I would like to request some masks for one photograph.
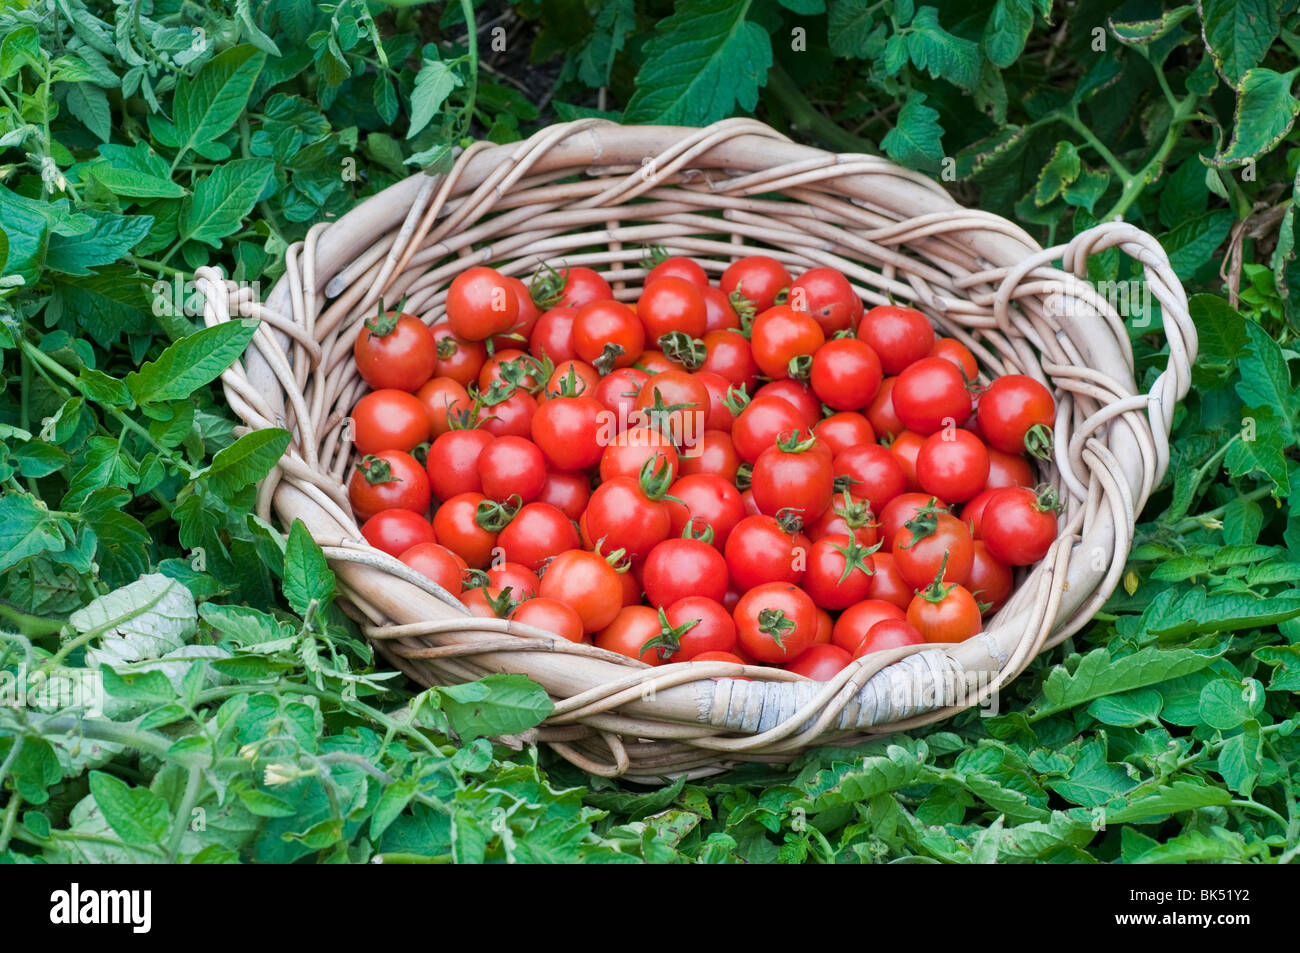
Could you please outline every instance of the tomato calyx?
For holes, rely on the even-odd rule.
[[[357,468],[369,485],[377,485],[401,482],[399,478],[392,473],[392,469],[389,462],[373,455],[367,455],[357,464]]]
[[[790,359],[787,365],[788,376],[793,380],[807,381],[811,374],[813,357],[809,354],[801,354],[795,356]]]
[[[646,498],[652,501],[671,500],[675,502],[682,503],[678,498],[667,494],[673,482],[673,465],[663,456],[657,454],[643,462],[639,472],[638,481],[641,491]]]
[[[556,306],[563,297],[563,291],[566,280],[565,274],[557,271],[547,263],[542,263],[537,270],[531,277],[528,283],[529,293],[535,305],[541,310],[548,310]]]
[[[664,246],[655,245],[647,245],[641,260],[642,266],[649,272],[672,256]]]
[[[847,487],[842,490],[843,506],[834,506],[834,512],[845,521],[849,528],[854,530],[864,528],[875,524],[875,515],[872,511],[868,501],[853,499]],[[844,479],[854,482],[859,482],[845,474]]]
[[[581,396],[586,388],[586,383],[577,375],[575,365],[571,364],[566,373],[558,382],[556,389],[547,391],[547,397],[554,399],[559,398],[569,398]]]
[[[693,527],[696,522],[701,518],[692,516],[684,525],[681,535],[681,539],[689,539],[698,540],[711,545],[715,537],[714,529],[709,523],[701,521],[702,525],[702,529],[697,534]]]
[[[439,340],[436,345],[436,354],[439,360],[446,361],[455,355],[459,350],[459,345],[452,335],[447,335]]]
[[[539,359],[530,355],[520,355],[522,356],[498,363],[498,370],[502,380],[535,394],[544,388],[546,381],[554,370],[554,363],[546,355]],[[536,383],[530,386],[523,383],[531,375]]]
[[[514,518],[523,504],[522,498],[517,494],[513,494],[504,502],[485,500],[479,503],[475,512],[475,523],[484,530],[491,533],[500,533]]]
[[[406,297],[402,296],[395,310],[389,311],[385,309],[382,297],[378,301],[378,309],[375,316],[366,320],[363,325],[373,337],[383,339],[394,332],[402,315]]]
[[[688,620],[675,627],[671,626],[667,619],[665,609],[660,606],[658,613],[661,630],[659,634],[646,641],[640,648],[639,656],[651,649],[656,649],[661,660],[667,661],[680,650],[682,636],[701,623],[701,619]]]
[[[784,432],[778,436],[776,446],[782,453],[799,454],[811,450],[817,443],[816,437],[809,431],[808,437],[800,440],[801,429]]]
[[[512,598],[513,587],[509,586],[505,587],[494,597],[487,586],[482,586],[485,600],[496,617],[501,618],[507,618],[524,601]]]
[[[752,487],[752,481],[753,463],[745,462],[738,467],[734,481],[736,486],[742,493]]]
[[[707,347],[702,341],[694,338],[682,331],[673,331],[661,335],[657,342],[665,356],[683,366],[689,371],[698,370],[707,357]]]
[[[431,448],[430,442],[426,441],[415,446],[409,451],[411,456],[422,466],[427,467],[428,455]]]
[[[723,402],[731,412],[733,417],[737,417],[748,406],[752,399],[747,392],[746,384],[733,385],[728,388],[724,397]]]
[[[937,530],[938,522],[937,518],[939,513],[944,511],[938,504],[937,498],[932,496],[926,504],[918,509],[911,519],[903,524],[904,528],[911,532],[911,539],[900,547],[909,550],[920,541],[934,534]],[[947,557],[945,553],[945,565]]]
[[[941,603],[956,586],[956,583],[944,584],[943,579],[948,560],[948,554],[946,551],[933,581],[924,590],[917,590],[916,594],[928,602],[935,604]]]
[[[671,439],[673,435],[672,430],[672,414],[691,409],[696,404],[689,402],[666,404],[658,387],[654,386],[653,379],[644,385],[652,388],[654,403],[642,409],[649,426]]]
[[[832,548],[845,557],[845,567],[837,583],[842,585],[849,577],[854,569],[860,569],[866,576],[874,576],[874,568],[865,563],[864,558],[871,555],[881,548],[881,543],[877,543],[869,547],[863,545],[850,535],[850,542],[846,547],[832,544]]]
[[[782,531],[788,534],[793,535],[802,531],[804,523],[801,510],[789,506],[778,511],[774,517]]]
[[[758,627],[759,631],[770,636],[779,648],[784,649],[782,636],[786,633],[797,628],[797,623],[786,616],[784,610],[767,608],[760,610],[757,616]]]
[[[481,423],[490,418],[484,418],[481,413],[483,406],[476,393],[475,398],[469,406],[463,409],[449,409],[447,416],[449,430],[465,430],[478,429]]]
[[[615,367],[618,361],[626,352],[624,347],[614,342],[606,342],[600,355],[593,360],[592,365],[602,377],[611,372]]]
[[[1055,488],[1049,484],[1044,483],[1036,486],[1033,491],[1035,497],[1034,506],[1037,511],[1058,513],[1063,510],[1064,504],[1059,498]]]
[[[518,386],[504,379],[497,379],[492,382],[487,391],[479,390],[475,399],[475,403],[483,407],[491,407],[501,404],[513,397],[518,389]]]
[[[735,312],[740,322],[740,328],[734,329],[747,340],[751,340],[753,323],[756,316],[756,303],[743,295],[738,288],[730,293],[728,300],[732,308]]]
[[[1024,442],[1026,452],[1033,457],[1046,461],[1050,461],[1054,446],[1054,435],[1051,428],[1043,424],[1035,424],[1029,428],[1025,435]]]
[[[606,561],[616,572],[623,573],[629,571],[631,567],[631,561],[628,557],[626,549],[620,547],[607,554],[602,551],[606,541],[606,537],[601,537],[592,548],[592,552]]]

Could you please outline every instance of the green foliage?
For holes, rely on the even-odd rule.
[[[530,0],[517,6],[254,0],[209,5],[58,0],[59,16],[21,0],[0,13],[0,701],[22,676],[70,691],[102,687],[60,706],[0,704],[0,861],[264,862],[1155,862],[1295,860],[1300,835],[1296,694],[1300,692],[1300,506],[1293,502],[1300,442],[1296,348],[1297,10],[1270,0],[1204,0],[1201,4],[796,0],[745,3]],[[715,778],[638,788],[585,775],[543,750],[506,748],[553,710],[541,688],[512,674],[418,693],[381,663],[344,612],[323,553],[300,523],[283,536],[256,516],[256,486],[290,443],[286,430],[238,431],[218,377],[253,335],[241,321],[201,330],[192,271],[213,264],[265,296],[292,241],[418,167],[442,168],[470,138],[513,141],[548,123],[586,116],[692,125],[750,112],[795,137],[840,151],[878,153],[937,177],[965,203],[1015,218],[1046,244],[1118,215],[1157,235],[1188,290],[1200,344],[1191,393],[1176,413],[1169,471],[1142,515],[1123,584],[1088,628],[1038,660],[987,709],[888,741],[808,752],[789,768],[749,765]],[[1158,308],[1129,323],[1140,385],[1149,386],[1166,361]],[[1093,260],[1091,278],[1123,284],[1137,275],[1112,252]]]

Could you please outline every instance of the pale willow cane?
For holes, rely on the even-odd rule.
[[[1113,590],[1124,568],[1137,514],[1168,465],[1168,435],[1176,401],[1187,393],[1197,342],[1184,291],[1156,240],[1128,224],[1104,223],[1057,247],[1043,250],[1018,226],[992,214],[963,208],[930,179],[874,156],[832,154],[792,142],[757,121],[733,119],[702,128],[623,126],[594,119],[549,127],[522,143],[470,146],[445,177],[417,174],[374,196],[335,222],[318,224],[286,253],[284,276],[263,303],[210,267],[198,272],[207,325],[249,316],[262,322],[246,355],[222,376],[227,398],[248,429],[287,427],[295,440],[259,490],[259,514],[285,527],[299,518],[324,547],[351,613],[387,661],[423,685],[459,683],[496,672],[522,672],[543,686],[556,704],[550,719],[514,742],[542,741],[588,772],[643,780],[706,775],[743,761],[785,762],[809,745],[856,741],[925,724],[984,701],[1042,651],[1083,627]],[[620,298],[634,298],[647,244],[696,257],[715,274],[738,256],[763,251],[796,272],[825,264],[845,273],[868,306],[899,301],[922,309],[941,331],[969,345],[987,375],[1029,374],[1051,388],[1059,401],[1054,459],[1041,473],[1065,501],[1058,540],[1043,561],[1020,575],[1015,594],[976,638],[957,645],[900,649],[864,657],[827,683],[815,683],[779,670],[718,663],[683,663],[654,667],[513,623],[472,618],[439,587],[363,542],[342,486],[352,454],[347,416],[364,389],[351,357],[353,339],[382,296],[433,323],[442,320],[449,280],[470,264],[487,263],[523,278],[542,265],[588,265],[605,272]],[[1085,280],[1087,258],[1114,247],[1139,262],[1170,346],[1167,365],[1146,394],[1137,392],[1127,322],[1150,320],[1150,313],[1121,315],[1113,295]]]

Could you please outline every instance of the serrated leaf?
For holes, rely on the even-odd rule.
[[[180,155],[192,150],[209,159],[222,160],[229,156],[229,150],[215,140],[232,127],[247,104],[257,78],[265,61],[265,55],[250,45],[241,45],[226,50],[212,58],[192,79],[183,78],[177,83],[173,99],[174,142]]]
[[[1217,209],[1182,223],[1159,238],[1177,275],[1184,280],[1189,280],[1212,256],[1214,252],[1227,237],[1233,222],[1233,214],[1227,209]]]
[[[63,552],[66,542],[55,521],[51,519],[44,508],[38,507],[32,498],[24,494],[9,493],[0,498],[0,572],[7,570],[26,559],[44,552]]]
[[[1232,795],[1221,788],[1208,785],[1198,780],[1180,779],[1151,793],[1133,799],[1116,807],[1107,807],[1105,820],[1108,825],[1156,820],[1175,813],[1229,803]]]
[[[116,195],[129,198],[179,198],[185,195],[185,189],[170,179],[133,169],[118,167],[105,162],[99,162],[88,167],[87,172],[108,189]]]
[[[1248,70],[1240,81],[1232,135],[1227,148],[1208,161],[1221,168],[1236,165],[1248,159],[1255,159],[1272,150],[1289,132],[1300,109],[1300,103],[1290,92],[1300,67],[1284,74],[1260,67]]]
[[[941,141],[943,130],[938,121],[939,113],[927,105],[925,93],[912,92],[900,109],[893,128],[881,139],[881,147],[894,161],[906,167],[924,169],[935,169],[944,156]]]
[[[199,331],[172,344],[155,360],[128,374],[125,380],[136,402],[141,404],[187,398],[197,389],[211,382],[242,354],[256,329],[257,321],[228,321]]]
[[[426,127],[450,94],[461,82],[453,69],[445,63],[438,60],[425,60],[415,79],[415,84],[411,94],[411,119],[406,138],[411,139]]]
[[[1054,667],[1043,682],[1043,694],[1049,711],[1064,710],[1100,697],[1151,685],[1204,668],[1213,662],[1214,657],[1187,649],[1162,649],[1147,647],[1127,656],[1115,659],[1106,648],[1097,648],[1083,656],[1072,674],[1062,666]]]
[[[937,8],[924,6],[917,10],[906,35],[909,58],[917,69],[927,70],[932,77],[945,79],[966,91],[972,91],[980,79],[980,57],[978,44],[948,32],[939,22]]]
[[[887,27],[884,22],[878,21],[877,14],[879,6],[867,0],[832,0],[828,14],[827,36],[832,54],[837,57],[855,57],[863,59],[875,59],[882,54],[886,38]]]
[[[653,37],[644,45],[645,60],[636,78],[636,89],[624,113],[628,123],[651,123],[704,125],[728,116],[737,108],[751,112],[758,103],[758,92],[773,61],[769,36],[761,26],[746,19],[751,0],[685,0],[675,5],[673,14],[659,23]]]
[[[285,552],[285,564],[283,586],[286,599],[294,610],[301,616],[306,616],[310,603],[315,602],[321,610],[333,598],[335,591],[335,579],[320,548],[301,521],[295,520],[288,535]]]
[[[523,675],[511,674],[493,674],[477,681],[434,689],[438,705],[447,716],[452,728],[462,740],[518,733],[540,724],[554,709],[553,703],[543,688]]]
[[[1029,0],[998,0],[985,26],[983,44],[990,60],[1001,69],[1012,65],[1020,56],[1033,23],[1034,14]]]
[[[1063,140],[1058,142],[1051,156],[1040,172],[1035,185],[1033,196],[1034,204],[1041,207],[1048,204],[1063,192],[1065,188],[1077,178],[1082,168],[1077,148],[1071,143]]]
[[[1258,596],[1241,594],[1207,595],[1205,589],[1197,587],[1183,592],[1171,588],[1158,593],[1146,607],[1139,623],[1140,629],[1163,638],[1173,638],[1199,632],[1221,632],[1274,624],[1300,615],[1300,593],[1286,593],[1264,599]],[[1143,652],[1159,652],[1155,648]],[[1189,650],[1170,650],[1175,653]]]
[[[1111,30],[1121,43],[1142,48],[1149,46],[1167,35],[1195,10],[1194,5],[1181,5],[1163,13],[1159,18],[1150,20],[1117,22],[1113,20],[1108,22]]]
[[[123,256],[147,234],[154,220],[148,215],[118,215],[89,209],[85,214],[92,218],[94,224],[89,230],[74,236],[53,235],[50,239],[45,263],[50,268],[70,275],[90,275],[92,268],[114,262]]]
[[[171,825],[171,813],[166,802],[147,788],[130,786],[113,776],[99,771],[92,771],[89,776],[90,792],[107,822],[126,844],[138,846],[157,845],[168,832]]]
[[[1066,778],[1049,780],[1044,785],[1072,803],[1085,807],[1099,807],[1131,789],[1135,783],[1120,766],[1106,762],[1105,743],[1098,739],[1085,744],[1079,753]]]
[[[275,465],[289,445],[291,434],[283,429],[269,428],[251,432],[241,437],[233,444],[219,451],[214,457],[207,474],[210,484],[217,495],[227,499],[240,490],[260,482]]]
[[[183,584],[160,574],[148,574],[129,584],[99,597],[69,617],[69,622],[79,634],[97,633],[97,639],[87,651],[87,658],[93,665],[108,664],[116,668],[119,664],[157,659],[186,645],[196,630],[197,612],[193,595]]]
[[[1216,66],[1228,83],[1236,88],[1246,71],[1258,65],[1278,35],[1280,27],[1277,6],[1267,0],[1200,0],[1199,7],[1201,15],[1203,37]]]
[[[195,184],[193,192],[181,205],[179,220],[179,235],[181,239],[203,242],[215,248],[221,248],[221,239],[237,231],[273,177],[274,165],[269,159],[251,158],[224,162]]]
[[[78,82],[69,87],[66,100],[69,111],[102,141],[106,142],[110,139],[112,128],[112,120],[108,99],[104,90],[88,82]]]

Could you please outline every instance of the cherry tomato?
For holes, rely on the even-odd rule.
[[[760,371],[754,358],[751,344],[743,335],[732,330],[714,330],[706,333],[701,340],[707,350],[705,358],[699,369],[718,374],[735,386],[743,386],[751,393],[757,383]]]
[[[838,412],[817,422],[813,429],[814,434],[831,450],[833,456],[837,456],[853,447],[874,444],[876,440],[874,430],[866,417],[859,413],[851,412]]]
[[[585,642],[582,619],[574,609],[559,600],[540,598],[533,598],[520,603],[511,613],[509,618],[513,621],[543,629],[571,642]]]
[[[528,285],[519,278],[507,276],[505,280],[514,291],[518,304],[519,316],[516,322],[508,331],[493,337],[488,342],[494,351],[499,351],[507,348],[527,346],[532,331],[540,315],[540,311],[532,296]]]
[[[488,356],[484,342],[467,340],[456,335],[449,323],[443,322],[432,326],[431,331],[436,347],[436,365],[430,376],[434,378],[449,378],[466,387],[476,379]]]
[[[590,481],[586,474],[580,471],[568,471],[548,469],[543,487],[536,498],[536,502],[547,503],[558,508],[570,519],[575,521],[580,518],[585,509],[590,496],[591,488]]]
[[[727,294],[717,287],[710,286],[702,289],[706,307],[706,332],[710,333],[721,330],[738,329],[742,326],[739,317],[731,304]]]
[[[1011,567],[991,556],[983,540],[975,540],[974,545],[972,567],[965,585],[976,599],[987,606],[982,613],[986,615],[1001,608],[1010,596],[1014,585],[1014,577]]]
[[[971,499],[984,488],[990,469],[988,452],[982,441],[975,435],[960,429],[945,429],[926,438],[916,457],[915,469],[917,480],[923,491],[955,503]]]
[[[893,406],[899,418],[910,430],[923,436],[928,436],[946,427],[958,427],[970,417],[972,408],[971,396],[958,368],[951,362],[939,357],[925,357],[909,366],[899,375],[892,392]]]
[[[391,389],[415,391],[433,375],[437,360],[435,339],[427,326],[416,316],[404,313],[381,313],[365,322],[354,342],[354,358],[361,376],[372,389]]]
[[[1023,455],[1007,453],[992,447],[986,447],[990,463],[988,477],[985,484],[985,488],[992,489],[1014,486],[1032,487],[1036,482],[1033,470],[1029,462]]]
[[[902,465],[890,451],[876,444],[862,444],[843,451],[834,458],[832,468],[836,485],[847,490],[854,499],[866,501],[874,513],[880,513],[888,503],[907,489],[907,481]]]
[[[742,591],[771,582],[798,583],[802,578],[806,568],[807,551],[811,545],[806,536],[793,528],[799,521],[788,519],[781,521],[771,516],[757,515],[743,518],[731,532],[723,549],[733,584]]]
[[[613,298],[612,289],[603,277],[592,269],[582,266],[564,269],[560,274],[564,281],[559,302],[560,306],[579,308],[594,301]]]
[[[461,573],[465,567],[464,560],[442,545],[432,542],[422,542],[411,547],[399,555],[400,561],[427,577],[447,591],[452,597],[459,597],[462,591]]]
[[[706,430],[696,446],[683,451],[680,460],[680,473],[684,475],[709,474],[724,477],[729,483],[734,483],[741,460],[729,433],[721,430]]]
[[[783,510],[793,510],[804,522],[813,522],[829,507],[834,490],[830,451],[813,437],[800,431],[794,431],[763,452],[755,463],[752,472],[752,489],[755,502],[762,513],[774,515]]]
[[[452,419],[466,416],[471,410],[472,402],[464,386],[449,377],[435,377],[420,387],[416,393],[417,398],[427,410],[431,427],[431,437],[436,438],[452,429]]]
[[[449,431],[436,439],[430,446],[426,466],[432,492],[439,500],[446,500],[459,494],[470,492],[482,492],[483,487],[478,467],[479,456],[498,438],[482,429],[458,429]]]
[[[1027,449],[1026,438],[1035,426],[1050,430],[1054,424],[1056,412],[1055,402],[1050,391],[1039,382],[1025,375],[1011,374],[996,378],[979,397],[978,424],[989,445],[1006,453],[1021,453]]]
[[[702,596],[687,596],[667,606],[664,613],[671,635],[665,642],[677,641],[678,648],[668,654],[667,661],[680,662],[699,660],[704,654],[730,653],[736,643],[736,628],[732,615],[721,603]]]
[[[549,466],[562,470],[583,470],[595,465],[600,461],[604,448],[601,442],[602,428],[606,427],[608,411],[592,396],[557,397],[543,402],[532,419],[530,436],[546,457]]]
[[[642,370],[650,376],[654,376],[667,371],[682,370],[681,366],[669,358],[661,351],[655,348],[648,348],[636,362],[634,366]]]
[[[813,354],[825,343],[825,336],[819,324],[810,316],[785,305],[779,305],[760,312],[752,324],[751,343],[755,360],[763,374],[775,380],[807,373]]]
[[[509,385],[502,389],[497,385],[492,392],[479,394],[479,400],[487,414],[480,425],[482,429],[496,436],[512,436],[528,437],[531,432],[532,420],[538,409],[537,400],[525,389]]]
[[[791,275],[780,262],[770,256],[754,255],[737,260],[725,270],[720,280],[720,289],[734,301],[733,295],[738,295],[749,303],[755,313],[760,313],[772,307],[778,294],[792,285]]]
[[[348,485],[349,500],[358,518],[365,520],[385,509],[404,509],[423,515],[428,511],[430,499],[430,485],[424,469],[410,454],[399,451],[385,451],[378,454],[362,457],[354,471]]]
[[[1056,511],[1052,501],[1025,486],[998,489],[985,505],[981,517],[981,536],[993,558],[1014,566],[1029,565],[1043,558],[1057,538],[1058,526]]]
[[[862,303],[843,274],[830,267],[817,267],[804,272],[791,285],[789,299],[791,306],[810,314],[819,323],[828,339],[834,333],[854,328],[862,317],[864,309]]]
[[[539,495],[546,480],[546,466],[543,454],[529,439],[516,436],[505,436],[494,439],[484,446],[477,459],[476,465],[482,492],[491,499],[502,502],[516,495],[524,503],[530,502]]]
[[[759,661],[777,663],[792,661],[815,643],[817,628],[816,605],[802,589],[789,583],[773,582],[756,586],[742,596],[734,611],[738,641],[745,652]]]
[[[573,549],[563,552],[552,559],[541,579],[539,594],[542,598],[554,598],[572,607],[582,619],[584,631],[590,633],[604,628],[612,622],[622,607],[624,584],[618,571],[600,555],[582,550]]]
[[[892,619],[903,619],[905,615],[904,610],[891,603],[869,598],[850,606],[843,611],[835,624],[832,635],[832,643],[852,654],[856,652],[872,626],[883,620]]]
[[[494,382],[501,381],[519,386],[535,393],[540,389],[545,382],[542,372],[547,366],[544,361],[516,348],[506,348],[496,352],[484,362],[477,379],[479,391],[488,391]]]
[[[512,597],[516,602],[536,597],[539,584],[538,575],[533,569],[519,562],[507,561],[490,566],[486,571],[472,570],[468,572],[476,575],[481,572],[490,593],[499,594],[509,589]]]
[[[690,474],[680,478],[672,485],[666,498],[671,521],[671,535],[681,536],[688,523],[696,533],[706,527],[712,530],[711,546],[722,551],[732,531],[745,516],[741,495],[727,477],[710,474]]]
[[[635,406],[637,396],[650,375],[638,368],[633,367],[617,368],[601,378],[592,394],[604,407],[616,416],[621,429],[625,428]]]
[[[877,550],[872,556],[874,571],[870,588],[867,593],[867,598],[891,603],[904,611],[913,597],[915,590],[906,581],[898,571],[892,553]]]
[[[801,415],[806,429],[814,427],[822,418],[822,409],[820,401],[809,385],[803,381],[787,378],[766,383],[754,394],[754,398],[776,396],[789,402]]]
[[[829,681],[852,662],[852,656],[845,650],[832,644],[813,644],[800,655],[796,660],[785,665],[785,669],[815,681],[822,682]]]
[[[870,588],[874,570],[871,551],[846,534],[833,534],[813,542],[809,550],[807,570],[802,583],[803,588],[818,606],[830,610],[843,609],[865,599]]]
[[[744,461],[754,463],[766,449],[775,445],[780,434],[800,429],[806,429],[808,425],[802,414],[787,400],[774,396],[755,397],[746,405],[735,418],[731,432],[733,443],[737,452]]]
[[[701,291],[709,287],[709,279],[703,268],[696,262],[690,258],[679,256],[665,258],[652,268],[646,276],[643,282],[643,287],[648,287],[659,279],[665,277],[672,276],[686,281]]]
[[[815,394],[832,409],[844,411],[855,411],[868,406],[878,393],[882,377],[881,362],[869,345],[852,337],[829,340],[815,352],[812,360],[810,381]]]
[[[578,309],[573,307],[557,307],[546,311],[539,317],[529,337],[529,351],[538,357],[545,356],[555,363],[573,359],[577,357],[574,340],[573,325]]]
[[[978,540],[982,538],[982,519],[984,508],[1000,487],[982,491],[969,501],[961,511],[961,517],[964,523],[970,528],[973,538]]]
[[[912,645],[925,644],[925,638],[916,628],[904,619],[884,619],[871,626],[852,658],[860,658],[868,653],[882,651]]]
[[[646,337],[642,324],[636,313],[622,303],[612,300],[596,300],[579,308],[573,322],[573,334],[574,348],[579,358],[604,373],[616,368],[627,367],[635,363],[645,349]]]
[[[730,382],[718,374],[703,370],[694,372],[693,376],[704,385],[708,394],[708,409],[704,425],[705,430],[709,430],[729,432],[733,424],[734,418],[728,403],[728,396],[731,386]]]
[[[898,375],[911,364],[927,356],[934,345],[935,335],[930,323],[921,312],[911,308],[887,305],[874,307],[865,313],[858,327],[857,336],[871,346],[879,358],[884,372],[889,375]]]
[[[491,503],[483,494],[475,492],[466,492],[448,498],[435,510],[433,524],[438,541],[463,559],[469,568],[485,568],[490,564],[497,541],[497,532],[483,527],[477,518],[480,505]]]
[[[940,357],[950,361],[961,370],[966,380],[974,382],[978,376],[978,365],[974,356],[966,346],[956,339],[940,337],[936,339],[928,355],[934,357]]]
[[[651,549],[645,560],[642,579],[647,601],[655,607],[665,607],[690,596],[701,596],[720,604],[725,596],[729,581],[727,564],[722,554],[713,546],[699,539],[689,538],[670,538],[660,542]]]
[[[605,447],[600,462],[600,479],[604,482],[619,476],[637,478],[648,461],[652,461],[651,471],[669,466],[675,474],[679,469],[678,453],[671,440],[660,431],[651,427],[641,426],[630,428],[621,434]]]
[[[434,529],[423,516],[404,509],[381,510],[360,526],[363,537],[374,547],[396,558],[419,543],[437,543]]]
[[[833,621],[829,613],[824,609],[818,606],[817,611],[817,633],[814,644],[830,644],[833,630]]]
[[[390,450],[409,452],[419,444],[429,440],[431,433],[431,422],[424,404],[415,396],[405,391],[393,389],[382,389],[365,394],[356,404],[352,413],[354,443],[358,452],[364,455],[375,454]]]
[[[629,558],[634,561],[646,556],[654,546],[668,537],[671,529],[671,519],[666,502],[647,494],[645,481],[624,477],[617,477],[599,485],[593,492],[586,511],[587,528],[591,539],[598,542],[604,540],[604,551],[624,550]]]
[[[523,506],[500,532],[497,541],[509,560],[518,562],[536,571],[555,553],[578,548],[581,543],[578,532],[572,521],[561,510],[547,503],[533,502]]]
[[[977,601],[963,585],[953,584],[945,586],[931,586],[916,595],[907,611],[907,621],[918,630],[927,642],[954,643],[963,641],[982,631],[982,623]]]
[[[916,473],[916,462],[917,458],[926,438],[910,430],[904,430],[895,437],[889,446],[889,451],[899,463],[903,470],[909,491],[916,492],[921,489]]]
[[[924,509],[903,526],[895,538],[892,551],[896,567],[905,580],[915,588],[922,588],[934,580],[942,567],[944,582],[964,582],[968,576],[973,558],[973,541],[968,528],[958,518],[943,510],[932,508],[928,512]]]
[[[646,283],[637,304],[637,315],[643,324],[647,341],[661,342],[662,336],[679,331],[693,339],[701,338],[707,330],[707,307],[701,288],[696,284],[682,277],[668,275]]]
[[[509,331],[519,319],[519,302],[515,290],[500,272],[485,266],[474,266],[456,276],[449,287],[446,302],[447,318],[455,335],[467,340],[478,341]]]
[[[872,510],[866,501],[854,499],[846,490],[841,492],[819,518],[805,527],[805,533],[813,542],[830,535],[841,534],[854,537],[860,545],[870,548],[875,547],[878,540],[878,527]]]
[[[880,437],[893,437],[905,430],[905,426],[898,417],[893,405],[892,396],[897,377],[887,377],[882,380],[878,392],[865,410],[865,414],[876,434]]]
[[[656,609],[640,605],[633,605],[621,608],[613,619],[595,634],[594,643],[596,647],[635,659],[653,667],[664,663],[657,649],[646,645],[658,637],[661,631],[661,624]]]

